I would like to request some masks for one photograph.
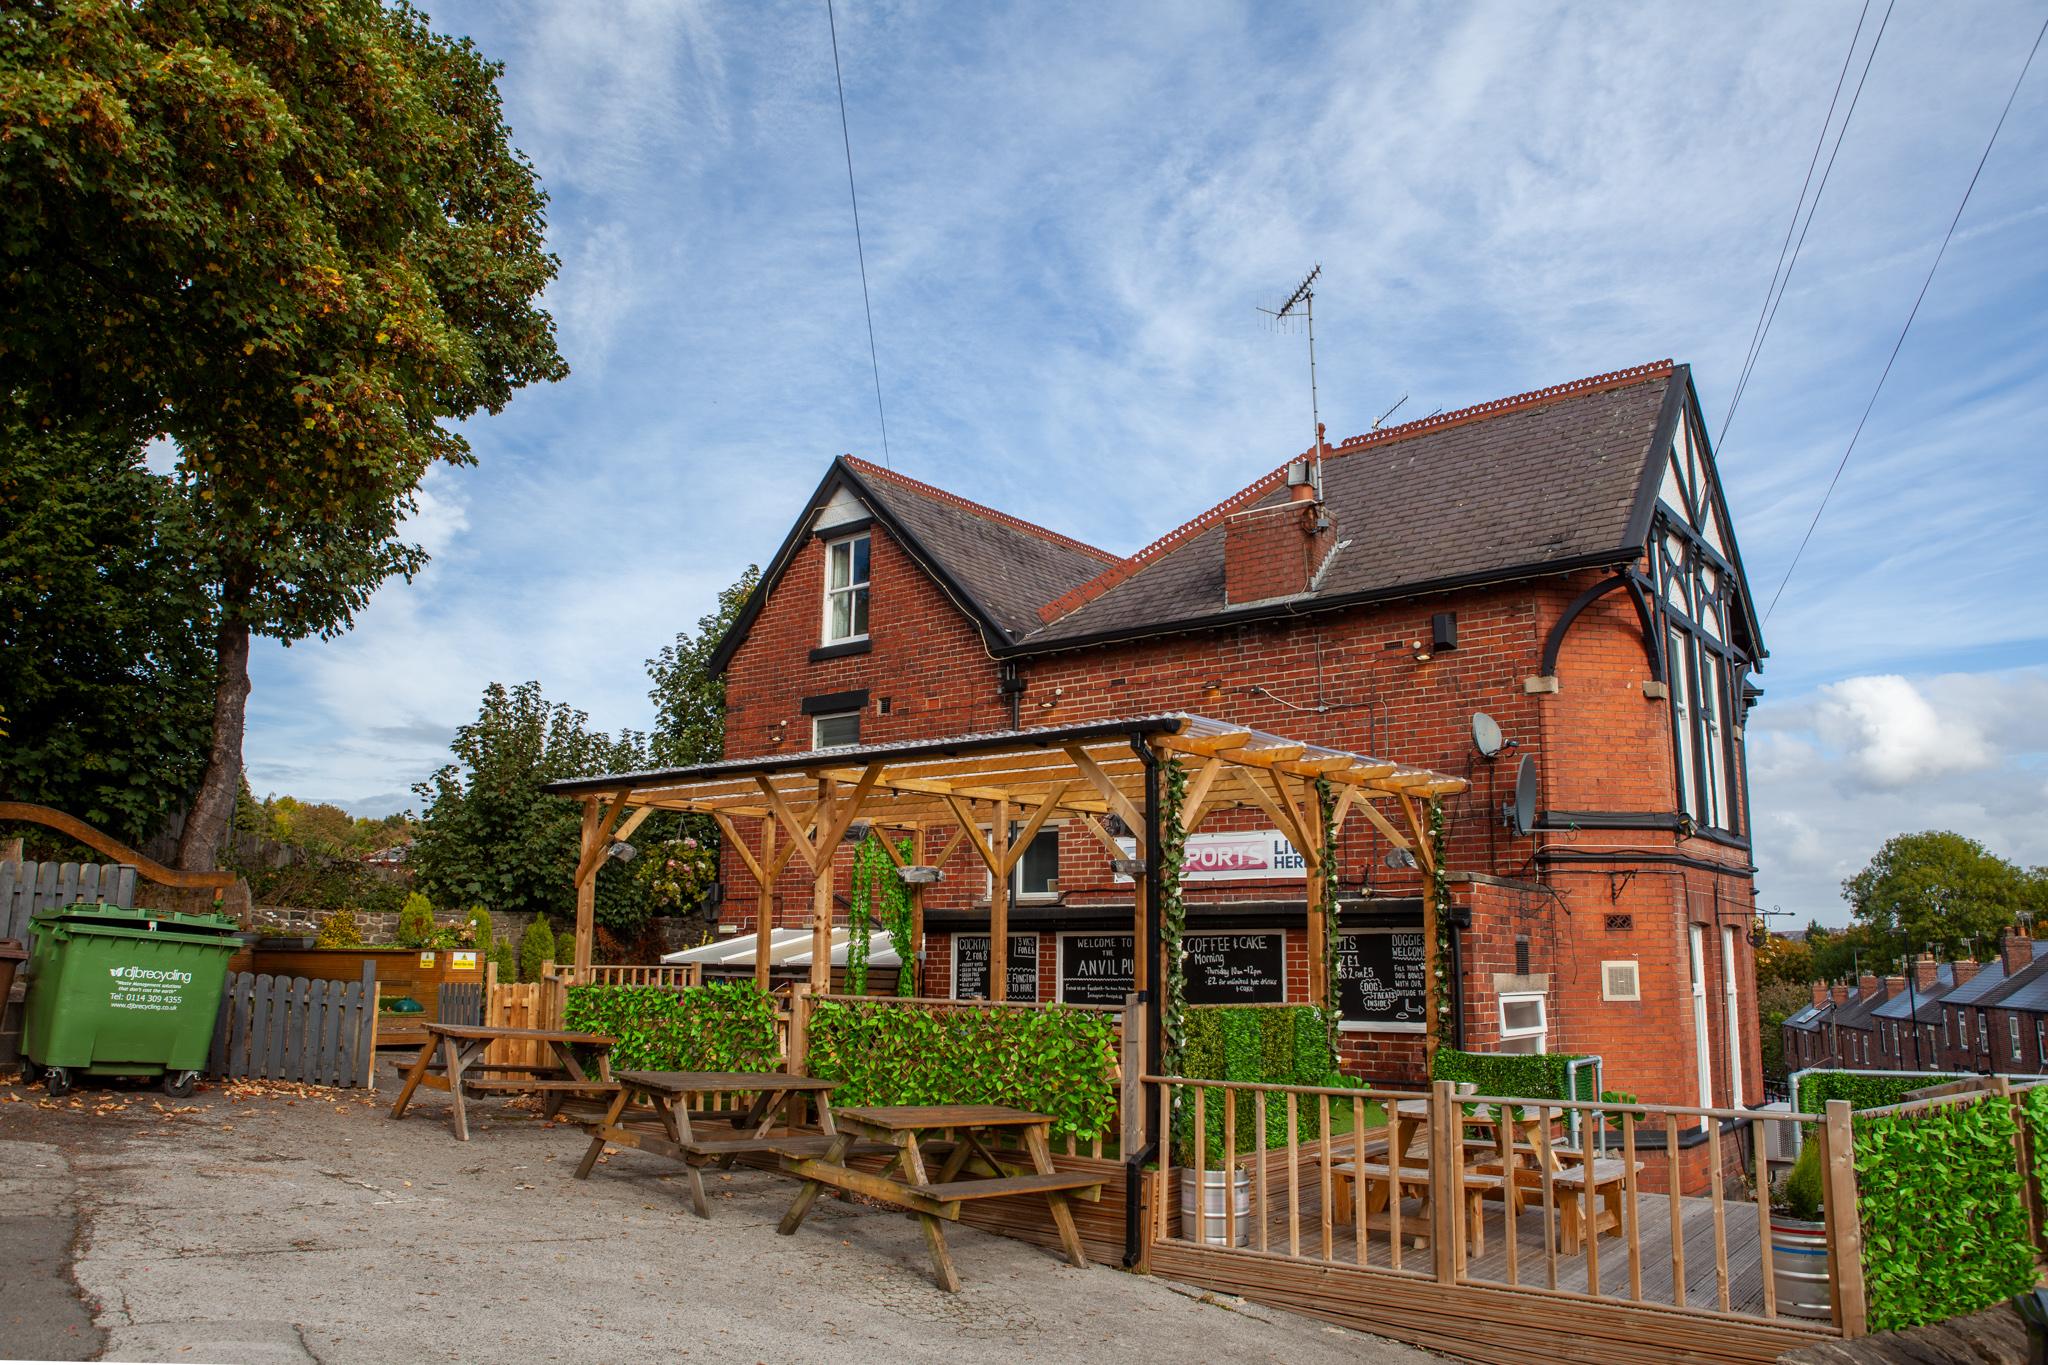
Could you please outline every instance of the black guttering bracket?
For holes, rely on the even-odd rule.
[[[805,751],[732,759],[701,765],[557,780],[542,787],[550,794],[569,796],[605,796],[660,782],[670,784],[700,779],[726,779],[761,774],[929,758],[965,756],[1026,746],[1052,748],[1069,743],[1180,733],[1190,721],[1184,713],[1160,713],[1045,729],[968,735],[892,744],[854,746],[828,751]]]
[[[1562,645],[1571,627],[1586,607],[1616,589],[1627,588],[1636,608],[1653,680],[1661,683],[1667,681],[1667,670],[1661,633],[1655,621],[1642,577],[1632,566],[1616,570],[1615,575],[1588,588],[1572,601],[1553,626],[1545,642],[1541,666],[1542,676],[1555,676]]]

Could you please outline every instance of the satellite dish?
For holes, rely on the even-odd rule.
[[[1534,828],[1537,793],[1537,776],[1532,756],[1524,755],[1518,764],[1514,799],[1503,810],[1503,823],[1520,835],[1528,835]]]
[[[1503,747],[1503,736],[1499,724],[1486,712],[1475,712],[1472,718],[1471,726],[1474,745],[1482,757],[1490,759],[1497,755]]]

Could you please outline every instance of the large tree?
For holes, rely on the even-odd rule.
[[[759,582],[759,566],[749,565],[738,581],[720,592],[715,610],[699,619],[695,637],[685,630],[646,664],[653,686],[649,694],[657,716],[649,744],[655,761],[666,766],[687,766],[715,761],[723,757],[725,714],[724,678],[709,671],[709,658],[732,627],[744,603]]]
[[[1946,830],[1896,835],[1886,842],[1865,868],[1843,882],[1843,892],[1859,925],[1867,929],[1874,940],[1908,958],[1932,947],[1940,955],[1953,957],[1971,948],[1986,956],[2001,934],[2038,900],[2038,891],[2019,867],[1987,851],[1978,841]]]
[[[459,729],[452,747],[457,759],[414,788],[423,806],[410,861],[418,887],[443,906],[481,902],[494,911],[538,911],[565,917],[575,912],[574,874],[580,851],[580,805],[542,790],[546,783],[560,779],[639,769],[648,765],[644,737],[628,729],[615,738],[590,728],[586,713],[546,699],[536,681],[509,688],[495,682],[486,688],[477,719]],[[631,929],[644,917],[625,872],[609,859],[598,876],[599,920]]]
[[[165,483],[143,466],[140,449],[122,431],[37,431],[15,404],[0,396],[0,715],[0,796],[58,807],[129,843],[142,843],[188,796],[205,763],[212,707],[212,603],[202,578],[192,570],[183,508]]]
[[[453,422],[502,407],[517,387],[566,373],[538,297],[557,267],[544,245],[544,195],[504,125],[493,65],[469,41],[436,34],[409,5],[360,0],[47,0],[13,6],[0,26],[0,390],[55,427],[82,420],[173,443],[174,483],[195,528],[194,559],[210,582],[215,606],[213,740],[179,853],[186,867],[209,868],[238,791],[251,634],[289,641],[342,632],[385,578],[416,573],[426,557],[402,529],[426,471],[473,458]]]

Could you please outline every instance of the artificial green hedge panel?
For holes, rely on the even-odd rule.
[[[1359,1083],[1340,1075],[1322,1012],[1310,1006],[1190,1007],[1186,1015],[1187,1038],[1181,1073],[1190,1078],[1291,1086],[1354,1087]],[[1236,1102],[1234,1150],[1241,1153],[1285,1144],[1288,1137],[1285,1096],[1268,1096],[1265,1139],[1259,1141],[1254,1095],[1240,1091]],[[1224,1090],[1205,1090],[1203,1099],[1209,1161],[1220,1164],[1223,1159]],[[1320,1137],[1320,1105],[1312,1096],[1297,1104],[1295,1132],[1299,1141]],[[1179,1159],[1191,1160],[1193,1090],[1183,1096],[1177,1122]],[[1336,1128],[1341,1114],[1332,1116]]]
[[[2016,1108],[2008,1097],[1992,1096],[1978,1101],[1895,1115],[1858,1115],[1853,1126],[1869,1325],[1873,1331],[1897,1330],[1975,1312],[2033,1287],[2037,1278],[2025,1197],[2025,1179],[2015,1158]]]
[[[1581,1068],[1576,1077],[1576,1096],[1566,1093],[1570,1064],[1587,1058],[1582,1054],[1549,1053],[1527,1054],[1477,1054],[1440,1047],[1432,1069],[1432,1079],[1475,1084],[1477,1094],[1489,1096],[1564,1099],[1597,1100],[1594,1067]]]
[[[650,986],[579,985],[568,988],[564,1019],[566,1029],[607,1034],[617,1039],[610,1064],[617,1069],[688,1071],[772,1071],[781,1067],[774,1007],[771,999],[750,983],[714,983],[682,989]]]
[[[819,1001],[809,1017],[808,1074],[842,1082],[833,1099],[840,1106],[879,1104],[1003,1104],[1051,1115],[1054,1134],[1086,1140],[1106,1134],[1116,1115],[1114,1016],[1106,1012],[1070,1010],[1056,1006],[1032,1010],[924,1009],[908,1005]]]
[[[1958,1072],[1932,1072],[1898,1076],[1887,1076],[1843,1070],[1814,1071],[1800,1078],[1795,1106],[1799,1112],[1823,1116],[1827,1102],[1838,1099],[1849,1101],[1854,1110],[1881,1108],[1902,1102],[1908,1092],[1966,1075]]]

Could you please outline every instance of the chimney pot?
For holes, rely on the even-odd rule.
[[[2001,956],[2007,976],[2012,976],[2031,962],[2034,954],[2034,940],[2024,931],[2015,926],[2005,929],[2001,946]]]
[[[1952,965],[1954,981],[1958,987],[1972,980],[1979,970],[1980,964],[1972,959],[1965,958],[1956,960]]]
[[[1824,1007],[1829,1001],[1829,992],[1827,983],[1820,981],[1815,981],[1811,983],[1812,1003],[1815,1008]]]
[[[1939,981],[1939,965],[1932,955],[1923,953],[1915,958],[1913,964],[1913,976],[1916,989],[1923,991],[1933,989]]]
[[[1884,978],[1884,998],[1889,1000],[1903,993],[1905,989],[1905,982],[1906,978],[1902,975],[1892,975]]]
[[[1875,994],[1877,990],[1879,979],[1876,975],[1869,973],[1864,973],[1859,976],[1857,983],[1857,990],[1859,998],[1864,998]]]
[[[1842,1007],[1847,1005],[1849,1000],[1849,988],[1847,982],[1837,981],[1831,986],[1831,997],[1836,1007]]]

